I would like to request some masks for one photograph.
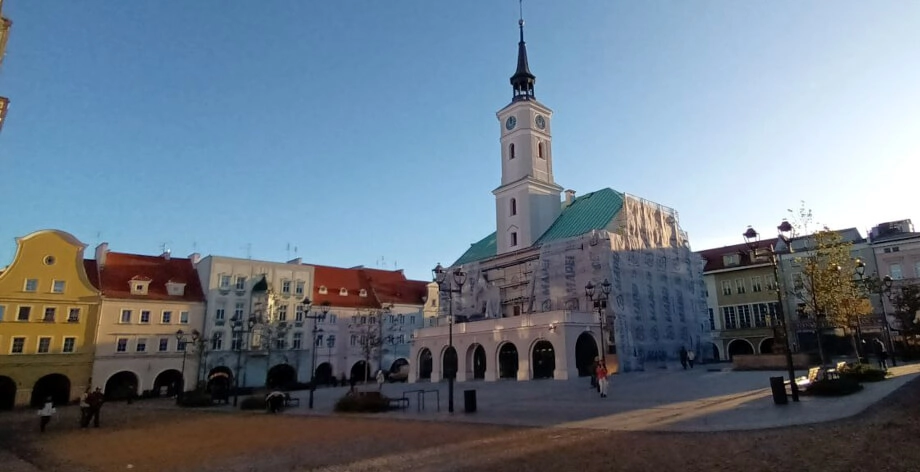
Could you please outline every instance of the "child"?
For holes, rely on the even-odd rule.
[[[44,433],[47,425],[50,421],[52,416],[57,412],[53,405],[53,400],[51,397],[47,397],[44,405],[42,409],[37,412],[40,417],[40,432]]]

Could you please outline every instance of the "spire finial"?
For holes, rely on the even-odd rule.
[[[529,100],[534,98],[534,90],[535,76],[530,72],[528,62],[523,30],[524,25],[523,14],[523,0],[519,0],[519,25],[520,35],[517,66],[515,74],[511,78],[511,84],[514,90],[513,101],[524,100]]]

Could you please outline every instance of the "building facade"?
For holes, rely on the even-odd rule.
[[[56,230],[42,230],[17,239],[17,251],[11,264],[0,272],[0,409],[7,409],[17,405],[42,405],[47,397],[52,397],[56,404],[64,404],[78,397],[91,383],[96,330],[99,314],[100,294],[89,278],[84,265],[83,253],[86,246],[68,233]]]
[[[772,264],[768,255],[755,254],[746,243],[705,250],[698,253],[705,261],[704,274],[708,295],[707,299],[713,342],[713,358],[720,360],[731,360],[734,355],[768,354],[775,353],[781,339],[776,327],[778,302],[777,293],[777,283]],[[755,243],[759,251],[767,251],[776,243],[776,239]]]
[[[87,261],[87,270],[96,270],[95,279],[103,296],[101,306],[93,371],[94,384],[101,387],[108,398],[119,398],[144,394],[173,395],[183,386],[194,387],[198,365],[196,356],[190,354],[187,341],[193,331],[204,331],[205,298],[192,259],[171,257],[169,251],[157,256],[134,255],[109,251],[107,242],[96,247],[95,261]],[[177,335],[180,330],[184,335]]]
[[[577,197],[572,190],[565,191],[553,180],[552,111],[535,99],[535,76],[530,72],[521,20],[517,67],[511,80],[512,102],[497,113],[500,129],[502,175],[499,187],[494,191],[496,231],[474,244],[444,272],[447,276],[437,301],[438,317],[416,333],[413,345],[410,380],[438,380],[445,376],[471,380],[555,378],[560,379],[589,374],[593,360],[603,351],[612,370],[629,371],[664,366],[676,360],[681,348],[698,351],[700,360],[711,352],[701,260],[690,251],[687,235],[680,227],[676,210],[608,188]],[[597,289],[593,299],[588,301],[585,288],[592,283]],[[600,291],[608,280],[606,299]],[[465,275],[455,280],[454,273],[459,269]]]
[[[870,231],[870,244],[877,271],[866,273],[879,277],[891,276],[892,281],[891,293],[896,296],[901,286],[908,285],[920,285],[920,233],[916,232],[910,219],[879,224]],[[888,294],[875,292],[871,295],[874,311],[880,325],[884,324],[886,314],[889,327],[897,334],[902,327],[900,318],[895,315],[895,308]],[[912,315],[916,323],[920,324],[920,313],[916,313]]]

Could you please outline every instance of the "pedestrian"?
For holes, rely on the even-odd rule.
[[[277,391],[273,391],[266,396],[266,402],[270,413],[277,413],[281,411],[284,403],[285,397],[284,393]]]
[[[40,432],[44,433],[47,425],[50,421],[52,416],[57,412],[53,405],[53,401],[52,397],[47,397],[45,402],[43,408],[38,411],[38,414],[40,418]]]
[[[694,365],[695,357],[695,351],[693,350],[689,350],[691,351],[687,351],[687,361],[690,368],[691,369],[693,369]]]
[[[90,410],[90,406],[88,402],[88,398],[91,393],[90,388],[91,387],[87,387],[80,397],[79,402],[80,410],[81,414],[80,419],[80,424],[83,428],[84,423],[89,421],[87,419],[89,415]]]
[[[382,369],[379,369],[377,375],[376,374],[376,379],[378,386],[378,391],[382,391],[382,387],[385,382],[386,377]]]
[[[88,395],[87,402],[89,406],[88,410],[88,414],[81,425],[82,428],[87,428],[91,420],[96,428],[100,427],[100,418],[101,408],[104,402],[104,396],[101,390],[98,386],[93,392]]]
[[[688,369],[687,368],[688,360],[688,355],[687,351],[684,346],[681,346],[679,353],[680,361],[681,364],[684,370]]]
[[[592,362],[590,366],[591,388],[599,392],[599,387],[596,373],[599,360],[599,357],[596,356]]]
[[[880,339],[876,339],[877,348],[878,352],[878,360],[879,368],[883,370],[888,370],[887,360],[888,358],[888,354],[884,344]]]
[[[357,380],[356,376],[351,376],[349,380],[350,389],[350,393],[354,393]]]
[[[605,365],[603,361],[597,362],[596,375],[598,383],[598,390],[602,398],[607,398],[608,378],[608,372]]]

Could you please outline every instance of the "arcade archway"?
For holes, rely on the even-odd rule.
[[[332,383],[333,379],[333,370],[332,365],[328,362],[323,362],[316,367],[314,374],[315,385],[327,385]]]
[[[297,374],[295,368],[288,364],[279,364],[269,369],[266,380],[266,386],[269,388],[276,388],[285,387],[297,382]]]
[[[182,381],[182,376],[180,371],[174,369],[170,369],[160,373],[154,380],[153,395],[155,396],[159,396],[163,395],[168,397],[175,396]]]
[[[225,392],[229,390],[233,384],[233,374],[231,368],[224,366],[216,366],[209,372],[207,382],[207,390],[211,392]]]
[[[352,366],[350,375],[353,380],[360,382],[366,382],[369,377],[369,365],[363,360],[357,362]]]
[[[734,356],[739,355],[750,355],[754,354],[754,349],[752,344],[746,340],[740,339],[735,339],[729,343],[728,348],[728,354],[729,360],[732,360]]]
[[[592,335],[588,332],[584,332],[576,339],[575,350],[575,358],[579,376],[589,376],[593,375],[593,368],[595,360],[599,355],[599,351],[597,343]]]
[[[55,405],[64,405],[69,403],[70,397],[71,382],[65,375],[56,373],[43,376],[35,383],[32,392],[30,403],[31,407],[36,408],[42,407],[49,396]]]
[[[455,378],[458,370],[458,358],[456,349],[452,346],[445,349],[442,358],[442,378],[446,379]]]
[[[433,368],[433,357],[431,351],[426,348],[422,348],[419,353],[419,363],[418,380],[430,380]]]
[[[484,379],[487,365],[487,358],[485,350],[482,345],[477,343],[470,346],[467,350],[466,358],[467,366],[467,379],[478,380]]]
[[[499,379],[517,379],[519,360],[517,348],[513,343],[505,342],[499,349],[498,357]]]
[[[534,344],[532,352],[532,357],[533,379],[550,379],[554,377],[555,363],[555,354],[553,345],[549,341],[541,340]]]
[[[774,349],[774,338],[770,337],[771,338],[766,338],[761,341],[759,348],[759,354],[772,354]]]
[[[121,371],[112,375],[106,382],[104,388],[104,395],[107,400],[114,400],[125,399],[130,397],[132,398],[137,395],[138,379],[137,375],[129,371]]]
[[[5,376],[0,376],[0,411],[13,409],[15,405],[15,400],[17,388],[15,382],[12,378]]]

